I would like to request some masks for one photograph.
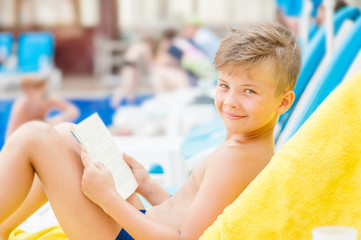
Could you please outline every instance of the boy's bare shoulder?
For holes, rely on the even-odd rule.
[[[21,97],[19,98],[18,99],[14,101],[14,103],[12,107],[12,111],[16,110],[21,111],[26,108],[29,101],[27,98]]]
[[[264,148],[259,147],[261,148],[252,147],[248,145],[238,145],[234,144],[232,145],[221,145],[216,149],[214,153],[214,157],[218,158],[229,159],[230,161],[243,162],[253,162],[262,161],[265,157],[272,153],[267,153],[264,149]]]
[[[226,174],[233,172],[238,172],[236,173],[241,174],[246,178],[254,178],[269,162],[271,158],[272,153],[266,153],[257,149],[251,148],[248,146],[234,146],[236,145],[228,146],[222,146],[222,145],[214,151],[209,157],[208,161],[209,160],[207,168],[211,171],[211,169],[219,171],[219,170],[223,170]]]
[[[203,176],[208,175],[217,176],[217,178],[228,178],[232,181],[236,181],[241,185],[249,185],[247,184],[260,173],[269,162],[273,154],[261,147],[251,147],[247,145],[228,144],[221,144],[218,148],[203,161],[193,172],[194,178],[200,180],[197,182],[202,182]]]
[[[242,193],[243,191],[249,184],[264,168],[269,163],[270,157],[267,161],[263,154],[258,153],[251,148],[251,149],[246,146],[228,145],[222,144],[198,166],[192,174],[192,178],[199,184],[201,190],[199,191],[204,195],[208,202],[208,205],[213,205],[209,203],[209,197],[215,195],[217,196],[222,195],[222,201],[218,198],[216,205],[223,202],[226,206]],[[222,210],[224,207],[222,204]]]

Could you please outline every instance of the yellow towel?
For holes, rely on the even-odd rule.
[[[19,229],[14,230],[11,234],[9,238],[9,240],[68,240],[68,239],[60,227],[61,226],[53,226],[40,231],[35,233],[28,233]]]
[[[359,73],[340,85],[321,105],[310,118],[288,143],[273,157],[270,163],[238,198],[235,202],[228,206],[211,227],[207,229],[201,239],[250,239],[254,240],[263,239],[311,239],[311,230],[316,227],[326,225],[341,225],[355,227],[358,231],[359,240],[361,237],[361,98],[361,73]]]

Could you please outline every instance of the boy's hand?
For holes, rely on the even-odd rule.
[[[143,197],[147,199],[149,203],[154,206],[159,204],[169,198],[169,193],[165,190],[153,179],[151,177],[147,170],[137,161],[133,158],[123,153],[123,158],[130,167],[139,185],[137,191],[137,193],[141,194]]]
[[[148,172],[143,166],[142,164],[141,164],[133,158],[124,153],[122,154],[124,161],[128,164],[132,171],[139,185],[137,191],[139,194],[143,195],[146,193],[145,192],[149,191],[152,180]]]
[[[106,202],[110,195],[116,193],[115,183],[111,174],[109,170],[105,166],[105,165],[99,162],[95,162],[91,160],[89,156],[83,148],[81,154],[81,158],[84,168],[81,185],[81,189],[84,195],[98,205],[102,207],[102,205]]]

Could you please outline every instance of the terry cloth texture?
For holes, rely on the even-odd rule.
[[[316,227],[327,225],[342,225],[356,228],[361,236],[361,83],[361,72],[346,81],[331,93],[295,135],[274,156],[269,164],[234,202],[224,210],[212,226],[207,229],[201,239],[253,239],[312,239],[311,230]]]
[[[19,229],[14,230],[11,234],[9,238],[9,240],[68,240],[68,239],[62,230],[59,226],[53,226],[55,227],[50,227],[35,233],[28,233]]]

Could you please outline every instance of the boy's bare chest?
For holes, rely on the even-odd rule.
[[[203,180],[206,169],[208,165],[211,160],[212,159],[207,158],[194,169],[191,175],[191,176],[190,180],[194,182],[193,183],[194,185],[199,187],[201,184]]]
[[[48,103],[44,102],[34,102],[36,103],[26,104],[24,107],[24,112],[26,112],[26,115],[34,119],[43,119],[47,113],[51,110],[51,106]]]

